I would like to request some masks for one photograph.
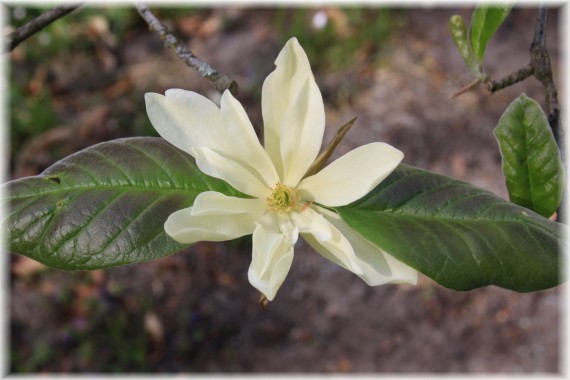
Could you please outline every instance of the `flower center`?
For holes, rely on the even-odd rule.
[[[267,196],[267,203],[269,207],[272,211],[279,212],[289,212],[296,206],[298,199],[297,190],[291,187],[278,183],[272,190],[272,192],[268,198]]]

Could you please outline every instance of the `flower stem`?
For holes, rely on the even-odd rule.
[[[261,293],[259,301],[259,304],[262,309],[266,309],[264,308],[268,305],[269,301],[266,296],[262,293]]]

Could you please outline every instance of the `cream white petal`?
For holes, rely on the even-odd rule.
[[[259,177],[257,173],[253,172],[247,167],[243,165],[234,159],[226,157],[208,148],[195,148],[193,150],[197,165],[202,172],[209,175],[223,180],[227,182],[236,189],[248,195],[265,199],[271,192]]]
[[[318,155],[323,137],[325,125],[325,115],[323,102],[320,91],[312,77],[306,80],[296,100],[282,118],[280,130],[281,142],[281,155],[283,162],[283,183],[289,186],[296,186]]]
[[[264,181],[267,187],[273,187],[280,180],[273,164],[267,153],[261,145],[256,135],[252,125],[245,111],[239,101],[234,98],[230,92],[226,90],[222,96],[220,106],[224,131],[229,141],[231,141],[237,153],[241,155],[243,165],[250,165],[250,171],[254,171],[258,173],[260,178]]]
[[[199,194],[196,198],[192,207],[191,214],[193,216],[206,215],[226,215],[230,217],[234,214],[247,213],[254,215],[261,216],[267,209],[267,204],[265,200],[256,198],[252,199],[248,199],[233,197],[214,191],[207,191]]]
[[[280,152],[281,140],[280,136],[281,130],[281,122],[283,117],[296,101],[301,90],[308,78],[313,78],[313,76],[308,59],[304,51],[298,42],[296,38],[291,38],[285,45],[275,61],[276,69],[265,79],[262,89],[262,112],[264,123],[264,146],[275,166],[279,175],[283,176],[283,163]],[[314,144],[320,145],[322,141],[313,141]]]
[[[335,213],[320,207],[316,207],[317,211],[320,213],[339,230],[350,243],[353,248],[360,266],[364,270],[360,277],[369,285],[374,286],[389,283],[402,283],[416,285],[418,275],[416,270],[398,260],[384,251],[377,247],[361,236],[351,228]],[[331,255],[321,247],[308,242],[325,257],[336,264],[342,265],[335,256]]]
[[[335,262],[347,269],[359,275],[363,274],[363,270],[360,266],[353,249],[349,242],[338,229],[321,215],[311,208],[308,208],[301,213],[293,213],[292,216],[294,222],[298,227],[302,237],[321,254],[327,258],[333,257]]]
[[[194,147],[206,147],[221,152],[233,152],[233,148],[227,141],[222,126],[220,109],[210,100],[194,92],[177,89],[170,89],[163,95],[155,93],[145,93],[146,108],[150,121],[159,134],[171,144],[191,154]]]
[[[169,217],[164,226],[166,233],[178,242],[186,244],[194,243],[200,241],[223,241],[230,240],[253,233],[255,226],[255,222],[260,216],[257,210],[241,210],[241,212],[235,212],[231,215],[226,214],[198,215],[192,215],[192,207],[173,212]]]
[[[275,219],[270,223],[262,222],[257,224],[253,233],[253,257],[248,272],[248,278],[251,284],[266,296],[269,301],[273,300],[278,290],[284,281],[290,269],[292,263],[294,252],[290,237],[280,231],[280,227]]]
[[[396,168],[403,158],[403,153],[388,144],[376,142],[359,147],[349,152],[336,160],[316,174],[306,178],[299,184],[300,195],[303,200],[315,202],[327,206],[333,207],[346,205],[364,196],[374,188]]]

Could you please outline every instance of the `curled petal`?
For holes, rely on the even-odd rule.
[[[149,93],[145,94],[146,109],[151,123],[160,135],[171,144],[191,155],[193,147],[206,147],[221,152],[233,152],[232,146],[228,143],[222,128],[220,109],[210,100],[194,92],[177,89],[166,90],[165,96],[155,93]]]
[[[226,157],[208,148],[195,148],[193,151],[196,158],[196,162],[200,170],[204,173],[217,178],[224,180],[236,189],[248,195],[264,199],[268,196],[270,191],[264,183],[263,179],[259,178],[258,173],[252,170],[249,166],[244,166],[239,162],[231,158]]]
[[[297,100],[298,96],[308,78],[313,78],[313,76],[308,59],[304,51],[298,42],[296,38],[291,38],[286,44],[279,54],[275,61],[276,69],[265,79],[262,89],[262,112],[264,123],[264,132],[265,148],[274,164],[279,175],[283,178],[283,163],[280,152],[281,142],[280,134],[281,132],[281,123],[284,116]],[[312,142],[320,146],[322,138],[321,135],[321,140]]]
[[[354,250],[358,262],[363,271],[359,276],[369,285],[374,286],[389,283],[402,283],[416,285],[418,275],[416,270],[403,263],[363,238],[346,224],[337,214],[324,208],[316,207],[318,211],[332,224],[339,230],[350,243]],[[325,257],[336,264],[343,265],[335,256],[329,254],[328,251],[310,241],[307,242]]]
[[[364,196],[374,188],[396,168],[403,158],[403,153],[387,144],[376,142],[359,147],[349,152],[336,160],[316,174],[306,178],[299,184],[300,195],[303,200],[316,202],[326,206],[334,207],[348,204]]]
[[[281,156],[283,160],[283,183],[289,186],[296,186],[318,155],[323,137],[325,125],[325,115],[323,101],[319,90],[313,78],[311,77],[306,80],[296,100],[282,118],[280,129],[281,143]]]
[[[180,210],[170,215],[164,226],[167,234],[180,243],[188,244],[200,241],[221,241],[230,240],[253,233],[255,226],[255,222],[265,210],[256,206],[252,207],[250,200],[228,197],[224,195],[215,195],[210,192],[203,193],[196,199],[197,207],[196,215],[192,207]],[[215,199],[222,199],[227,208],[222,205],[214,205]]]
[[[273,300],[278,290],[284,281],[290,269],[292,263],[294,252],[291,237],[280,231],[280,227],[274,217],[272,222],[258,221],[253,234],[253,255],[248,274],[248,278],[251,284],[266,296],[269,301]]]
[[[294,213],[292,216],[295,223],[298,227],[301,234],[306,241],[325,257],[358,275],[362,275],[363,271],[350,243],[338,229],[321,215],[309,207],[301,213]]]
[[[271,160],[261,145],[256,135],[252,125],[245,111],[242,106],[232,95],[227,89],[223,94],[221,100],[221,112],[224,130],[229,141],[231,141],[236,151],[241,157],[241,161],[242,165],[250,165],[251,171],[257,172],[264,182],[267,187],[272,187],[279,181],[279,177]]]

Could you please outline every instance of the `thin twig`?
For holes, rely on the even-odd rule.
[[[468,91],[469,91],[474,88],[480,83],[481,83],[481,79],[477,78],[468,84],[464,86],[455,92],[450,96],[450,100],[451,99],[455,98]]]
[[[564,150],[564,135],[560,119],[560,109],[557,91],[554,81],[549,55],[546,46],[546,29],[547,11],[546,7],[543,3],[539,9],[533,39],[530,48],[530,62],[527,66],[516,71],[499,80],[487,80],[487,89],[492,93],[510,86],[531,76],[533,76],[542,83],[545,93],[545,101],[547,117],[555,139],[562,153]]]
[[[531,64],[534,68],[534,75],[536,79],[540,81],[543,86],[545,93],[545,102],[547,117],[552,131],[559,148],[563,162],[565,161],[565,153],[564,132],[561,124],[560,115],[560,107],[558,101],[557,89],[554,82],[549,55],[546,46],[546,32],[545,28],[547,16],[547,10],[544,4],[541,4],[537,18],[533,41],[530,48]],[[561,202],[557,211],[557,219],[562,222],[566,222],[566,212],[565,207],[567,196],[567,191],[565,186]]]
[[[533,40],[533,44],[541,45],[545,45],[546,39],[546,32],[547,10],[543,3],[539,8],[539,12],[537,18]]]
[[[511,86],[516,83],[524,80],[534,74],[534,68],[532,64],[530,64],[525,67],[518,70],[508,75],[500,80],[489,80],[487,83],[487,89],[492,93]]]
[[[73,4],[68,4],[59,6],[43,13],[33,20],[22,26],[6,37],[6,43],[2,50],[5,52],[13,51],[12,50],[21,43],[56,20],[73,11],[82,5],[75,3]]]
[[[561,151],[563,151],[563,142],[564,138],[560,118],[560,108],[558,98],[557,90],[553,79],[553,75],[549,55],[546,46],[546,34],[545,27],[547,15],[545,5],[541,5],[538,14],[534,37],[530,50],[531,64],[534,69],[534,76],[542,83],[545,93],[545,103],[548,120],[555,138]]]
[[[533,39],[530,48],[530,63],[526,66],[514,72],[499,80],[491,80],[489,77],[486,82],[488,91],[492,93],[510,86],[533,75],[543,86],[545,93],[545,105],[547,118],[557,144],[561,153],[561,157],[564,163],[565,155],[564,132],[561,124],[560,115],[560,109],[557,91],[554,81],[549,55],[546,46],[546,32],[547,10],[545,5],[541,4],[538,12]],[[559,221],[565,221],[564,208],[563,204],[567,198],[565,190],[562,201],[557,211]]]
[[[201,76],[207,78],[218,91],[222,92],[228,89],[234,96],[237,92],[237,83],[226,76],[219,73],[207,63],[202,61],[192,53],[184,43],[180,41],[174,36],[168,30],[144,4],[136,2],[137,11],[146,22],[151,30],[157,33],[163,41],[165,46],[171,49],[190,67],[198,71]]]

